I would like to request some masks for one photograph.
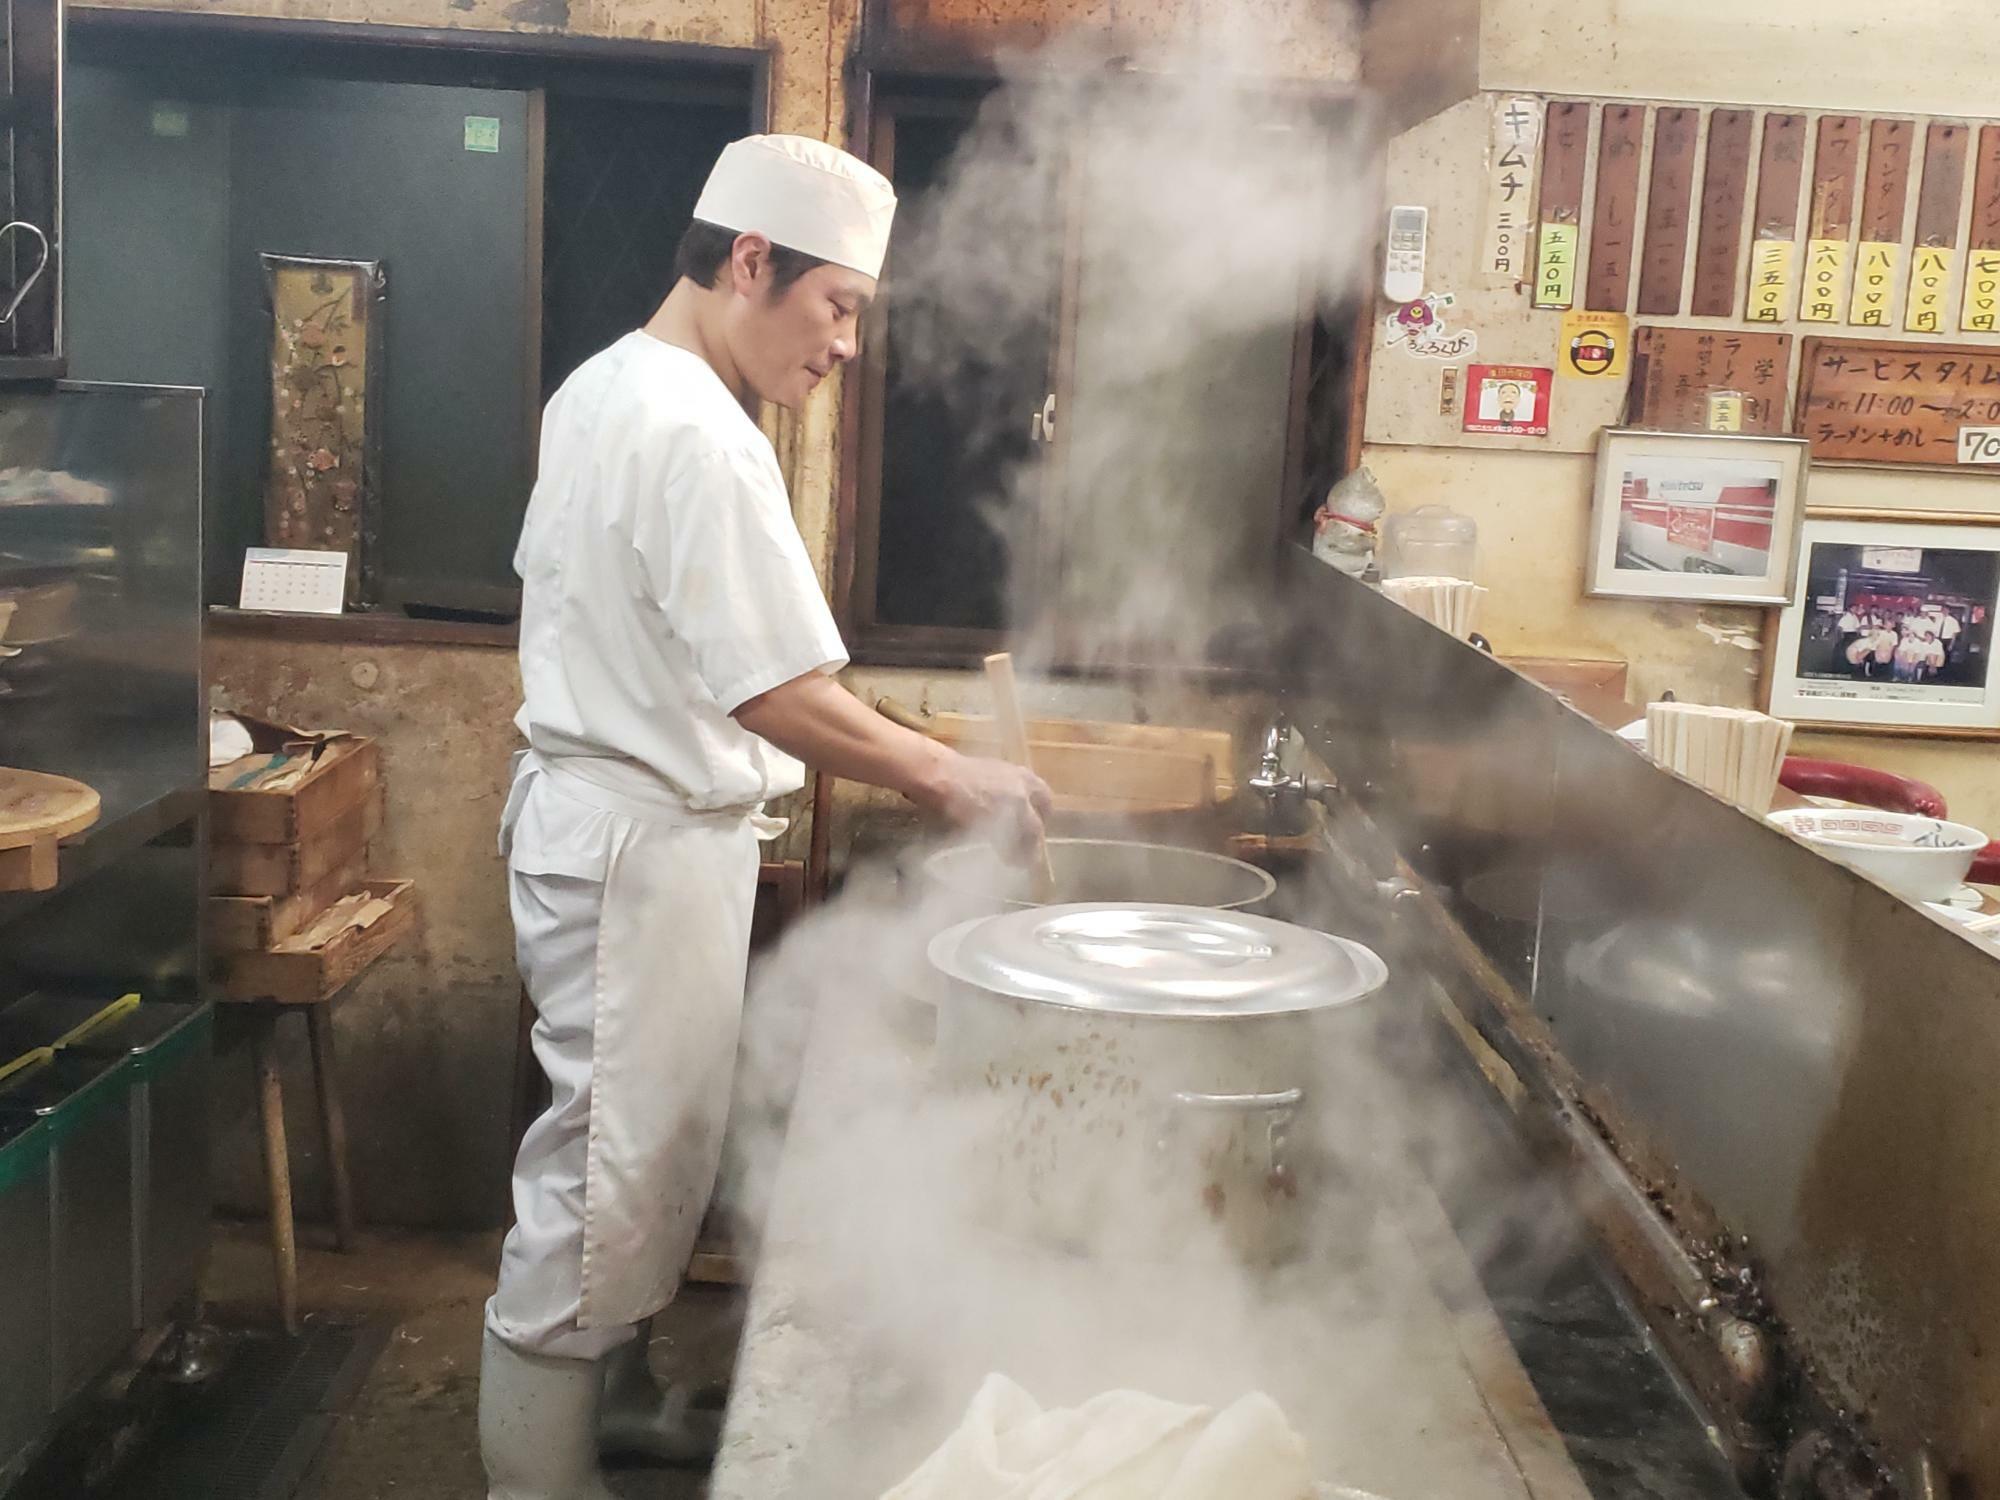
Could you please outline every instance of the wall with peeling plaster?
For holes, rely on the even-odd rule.
[[[1503,655],[1618,658],[1629,661],[1634,698],[1652,698],[1669,689],[1681,698],[1752,707],[1757,703],[1767,611],[1740,607],[1586,599],[1582,588],[1597,431],[1619,420],[1626,382],[1557,377],[1547,438],[1464,434],[1459,410],[1441,410],[1441,362],[1388,348],[1378,323],[1369,374],[1364,457],[1395,511],[1440,501],[1476,518],[1480,529],[1481,582],[1490,588],[1481,627]],[[1465,100],[1396,136],[1388,150],[1385,188],[1391,202],[1425,205],[1430,211],[1426,290],[1454,294],[1445,325],[1477,334],[1477,352],[1457,361],[1463,402],[1463,366],[1470,361],[1557,367],[1561,312],[1532,309],[1524,290],[1473,285],[1490,93]],[[1914,775],[1943,789],[1955,814],[2000,836],[2000,762],[1989,743],[1839,733],[1801,736],[1800,751]],[[1816,509],[2000,514],[2000,478],[1951,472],[1821,467],[1810,476],[1810,502]],[[1636,320],[1717,329],[1747,327],[1739,320],[1680,317]],[[1647,76],[1656,98],[1688,96],[1658,67]],[[1839,330],[1794,322],[1780,326],[1796,335]],[[1953,334],[1952,341],[2000,345],[2000,337]],[[1808,34],[1794,35],[1793,46],[1814,56]],[[1745,215],[1742,263],[1746,265],[1750,215]],[[1842,99],[1841,108],[1866,108],[1859,99]]]
[[[1372,0],[1366,23],[1367,78],[1384,86],[1394,123],[1410,122],[1484,89],[1841,110],[1977,115],[1993,111],[1989,59],[2000,50],[2000,14],[1982,0],[1936,0],[1895,9],[1873,0],[1771,0],[1752,6],[1733,0]]]
[[[1480,79],[1485,88],[1831,109],[1980,114],[1995,110],[1990,60],[2000,53],[2000,14],[1982,0],[1926,0],[1923,4],[1892,6],[1877,0],[1769,0],[1753,6],[1737,0],[1482,0]]]

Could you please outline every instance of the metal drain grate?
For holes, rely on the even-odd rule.
[[[261,1334],[239,1344],[230,1368],[196,1401],[183,1422],[177,1423],[123,1469],[104,1500],[289,1500],[326,1439],[336,1416],[348,1407],[385,1344],[393,1325],[388,1319],[349,1323],[321,1322],[308,1325],[296,1340]]]
[[[337,1416],[349,1406],[387,1341],[392,1321],[314,1321],[294,1340],[258,1331],[234,1335],[227,1368],[208,1386],[187,1392],[169,1392],[147,1423],[147,1431],[101,1486],[86,1492],[91,1500],[290,1500],[318,1454]],[[58,1466],[46,1466],[8,1500],[75,1500],[74,1468],[66,1484]]]

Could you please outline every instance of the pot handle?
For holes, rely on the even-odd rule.
[[[1172,1097],[1177,1106],[1213,1111],[1256,1112],[1295,1108],[1303,1101],[1304,1090],[1294,1087],[1282,1091],[1253,1093],[1217,1094],[1189,1091],[1176,1092]]]
[[[1298,1086],[1277,1091],[1223,1094],[1178,1090],[1171,1098],[1177,1108],[1213,1114],[1233,1113],[1246,1115],[1263,1114],[1268,1116],[1265,1129],[1266,1179],[1269,1187],[1290,1196],[1297,1191],[1289,1158],[1289,1115],[1304,1101],[1304,1090]]]

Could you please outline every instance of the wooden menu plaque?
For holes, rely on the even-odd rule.
[[[1574,304],[1576,285],[1576,255],[1580,232],[1590,117],[1589,105],[1573,101],[1553,101],[1547,107],[1539,192],[1534,307],[1567,308]],[[1567,247],[1558,248],[1556,235],[1567,234]]]
[[[1650,315],[1677,315],[1681,308],[1700,111],[1693,108],[1675,106],[1658,109],[1644,238],[1641,254],[1637,311]]]
[[[1904,226],[1908,179],[1911,171],[1913,128],[1910,121],[1878,118],[1871,122],[1861,222],[1861,240],[1894,244],[1901,240]]]
[[[1772,240],[1791,240],[1796,238],[1798,199],[1805,157],[1805,119],[1803,115],[1772,113],[1765,116],[1759,169],[1753,239]]]
[[[1862,127],[1859,117],[1826,115],[1819,118],[1812,170],[1805,278],[1797,315],[1805,322],[1838,323],[1847,308],[1848,272],[1852,257],[1851,240],[1855,217],[1855,185]]]
[[[1986,125],[1979,131],[1969,227],[1969,248],[1959,322],[1962,332],[2000,332],[2000,125]]]
[[[1711,113],[1703,185],[1700,197],[1700,222],[1695,259],[1691,311],[1698,316],[1729,318],[1734,309],[1741,234],[1749,172],[1752,112],[1745,109],[1718,108]]]
[[[1851,235],[1854,221],[1855,195],[1854,191],[1860,136],[1860,120],[1851,116],[1821,116],[1818,127],[1818,141],[1814,159],[1809,231],[1810,237],[1846,241]]]
[[[1796,431],[1810,441],[1814,460],[1846,460],[1879,463],[1957,466],[1960,426],[2000,426],[2000,348],[1807,337],[1803,342]]]
[[[1708,170],[1702,174],[1702,228],[1694,243],[1694,317],[1699,318],[1728,318],[1736,308],[1736,265],[1744,231],[1744,195],[1750,183],[1750,110],[1715,110],[1708,117]]]
[[[1607,104],[1603,107],[1596,187],[1589,241],[1585,309],[1623,313],[1628,306],[1632,259],[1636,237],[1639,173],[1646,110],[1641,105]]]
[[[1932,123],[1927,130],[1923,170],[1917,203],[1915,238],[1917,246],[1948,247],[1956,246],[1970,127],[1941,121]]]
[[[2000,249],[2000,125],[1985,125],[1979,133],[1970,224],[1970,244],[1975,249]]]
[[[1789,334],[1727,329],[1644,326],[1636,329],[1628,425],[1667,431],[1734,431],[1762,435],[1783,434],[1791,338]],[[1719,410],[1736,413],[1736,426],[1712,420]],[[1711,403],[1710,396],[1724,397],[1721,403]]]

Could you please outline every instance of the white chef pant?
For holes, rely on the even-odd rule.
[[[748,830],[677,829],[624,823],[623,836],[641,846],[622,857],[655,866],[645,885],[682,897],[651,911],[649,953],[600,953],[608,882],[628,877],[632,864],[607,870],[607,881],[522,870],[510,859],[509,886],[518,964],[536,1013],[532,1049],[551,1086],[551,1103],[524,1134],[511,1181],[516,1221],[505,1240],[496,1292],[486,1305],[486,1329],[514,1348],[547,1356],[595,1360],[634,1337],[635,1323],[671,1301],[713,1188],[728,1107],[755,869],[754,843]],[[609,1006],[648,1014],[646,1050],[663,1054],[652,1088],[681,1098],[679,1130],[658,1129],[655,1146],[683,1138],[670,1172],[650,1186],[676,1202],[670,1226],[640,1242],[602,1243],[600,1236],[612,1205],[592,1203],[589,1164],[593,1136],[630,1135],[630,1122],[592,1121],[594,1081],[607,1060],[595,1056],[596,1035]],[[632,1301],[630,1275],[621,1277],[626,1292],[599,1298],[622,1308],[620,1320],[583,1315],[585,1253],[607,1260],[638,1258],[650,1264],[657,1295]],[[695,949],[731,947],[734,961],[699,962]],[[658,868],[663,856],[675,873],[662,879]],[[560,795],[538,785],[533,796]]]

